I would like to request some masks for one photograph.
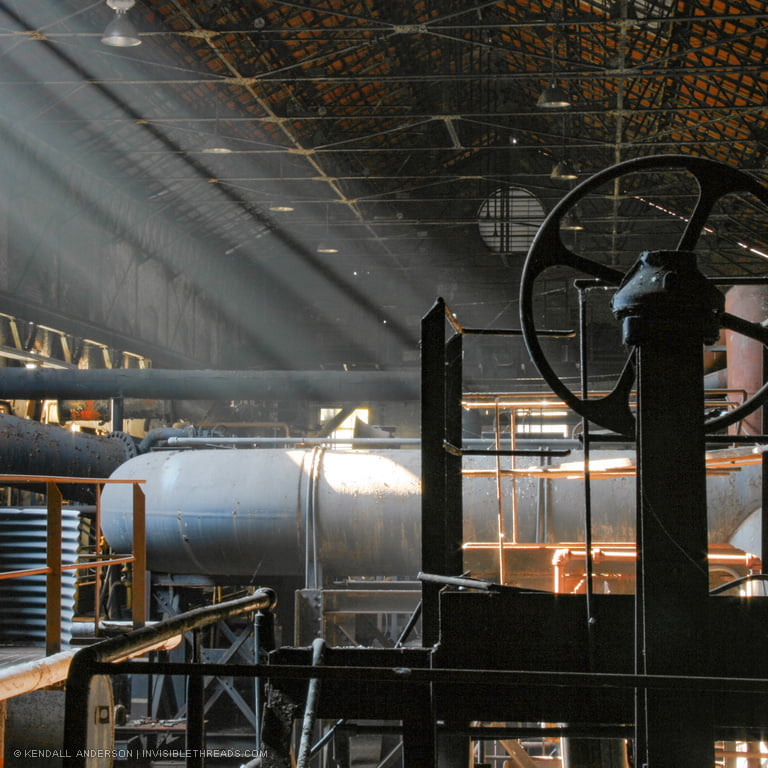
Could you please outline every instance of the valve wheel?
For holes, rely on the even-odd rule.
[[[630,437],[635,434],[635,418],[630,408],[630,396],[635,378],[633,355],[629,357],[613,389],[607,395],[597,398],[579,397],[558,377],[544,354],[535,325],[533,307],[535,282],[542,272],[552,267],[567,266],[611,286],[619,286],[626,274],[621,270],[575,253],[562,242],[560,230],[561,222],[574,205],[603,184],[626,174],[651,169],[679,169],[688,171],[697,181],[699,188],[698,197],[677,246],[679,251],[692,251],[714,206],[722,197],[735,192],[750,193],[768,207],[768,189],[745,172],[712,160],[682,155],[657,155],[626,161],[599,172],[572,189],[552,210],[540,227],[531,245],[523,268],[520,291],[520,321],[524,340],[530,356],[541,375],[555,393],[576,413],[602,427]],[[705,420],[705,431],[709,433],[721,430],[743,419],[768,400],[768,381],[760,389],[735,409]],[[768,346],[768,329],[761,325],[722,311],[719,316],[721,327],[746,336]]]

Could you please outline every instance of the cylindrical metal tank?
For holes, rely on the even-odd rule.
[[[731,331],[725,331],[728,364],[727,371],[727,384],[729,389],[742,390],[750,397],[764,384],[763,346],[760,342]],[[768,319],[768,285],[738,285],[730,288],[726,295],[726,311],[751,322],[760,323]],[[762,408],[745,417],[741,425],[748,434],[762,434]]]
[[[238,449],[156,452],[138,456],[119,467],[112,477],[142,480],[147,500],[148,567],[157,572],[206,574],[212,576],[299,575],[318,564],[324,576],[415,576],[421,563],[421,511],[420,450],[341,451],[316,450]],[[583,542],[583,481],[566,478],[544,480],[528,477],[515,480],[519,542]],[[748,466],[735,473],[707,480],[713,500],[709,511],[711,539],[723,542],[760,501],[760,468]],[[594,480],[592,486],[594,541],[629,541],[634,538],[635,488],[634,477]],[[467,477],[464,481],[464,541],[496,542],[498,510],[494,477]],[[102,499],[102,522],[105,538],[119,552],[130,550],[132,497],[129,485],[106,485]],[[503,478],[504,511],[507,540],[511,540],[511,480]],[[465,470],[490,469],[496,465],[493,457],[473,456],[464,458]],[[566,461],[577,462],[581,457],[573,454]]]
[[[151,453],[136,457],[119,468],[112,477],[143,479],[147,503],[148,566],[153,570],[174,573],[251,576],[256,574],[293,575],[301,572],[306,559],[323,563],[324,567],[343,566],[345,574],[412,573],[420,554],[418,506],[420,495],[418,452],[394,452],[397,456],[359,452],[250,449]],[[119,552],[131,548],[131,492],[121,485],[108,485],[102,497],[102,527],[109,544]]]

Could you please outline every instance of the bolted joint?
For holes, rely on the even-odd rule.
[[[721,326],[720,319],[725,307],[725,297],[699,270],[695,253],[686,251],[645,251],[625,277],[612,300],[612,307],[615,317],[622,322],[623,342],[628,345],[636,345],[651,337],[672,341],[694,335],[705,345],[717,342]]]

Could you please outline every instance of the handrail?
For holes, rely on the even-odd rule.
[[[0,580],[36,575],[46,575],[46,654],[51,655],[61,651],[61,615],[62,575],[63,571],[95,568],[96,574],[94,593],[94,626],[98,627],[100,618],[99,611],[100,576],[101,568],[111,565],[133,563],[133,591],[132,614],[134,629],[143,626],[147,618],[146,589],[146,563],[145,496],[139,485],[144,480],[72,477],[56,476],[0,474],[0,485],[33,484],[47,486],[46,565],[37,568],[0,572]],[[96,537],[97,547],[101,535],[100,512],[101,488],[107,484],[128,484],[133,486],[133,555],[119,554],[114,558],[63,565],[61,561],[63,496],[58,486],[66,484],[89,484],[97,487],[96,502]]]
[[[260,588],[250,595],[241,598],[191,610],[150,626],[141,627],[125,634],[113,637],[83,648],[76,653],[70,665],[66,685],[63,751],[65,768],[85,768],[88,753],[87,734],[91,718],[87,704],[92,678],[98,674],[104,674],[103,665],[141,655],[164,641],[187,632],[199,629],[214,623],[257,611],[274,611],[277,604],[276,592],[268,588]],[[203,676],[208,674],[209,665],[195,664],[189,675]],[[189,719],[194,719],[189,711]]]

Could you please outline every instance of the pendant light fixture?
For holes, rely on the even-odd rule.
[[[101,38],[102,44],[114,47],[132,47],[140,45],[141,41],[134,26],[128,18],[127,13],[135,4],[135,0],[106,0],[106,5],[115,12],[115,18],[107,25]]]
[[[551,64],[550,81],[539,97],[536,104],[537,108],[550,109],[566,108],[571,106],[571,101],[566,90],[558,84],[556,77],[556,64],[555,60],[557,47],[561,39],[559,32],[555,29],[553,32],[550,49],[551,51]]]
[[[573,180],[577,179],[579,175],[574,164],[567,156],[566,149],[566,114],[562,115],[561,132],[561,145],[562,149],[561,158],[554,166],[549,177],[554,180]]]
[[[555,163],[549,178],[563,180],[574,180],[578,178],[578,174],[570,160],[566,158]]]
[[[537,107],[546,109],[561,108],[566,108],[571,106],[571,101],[566,91],[553,80],[542,92],[537,101]]]
[[[205,142],[201,150],[204,154],[229,154],[233,151],[222,138],[219,132],[219,109],[218,102],[215,102],[215,115],[213,136],[209,137]]]

